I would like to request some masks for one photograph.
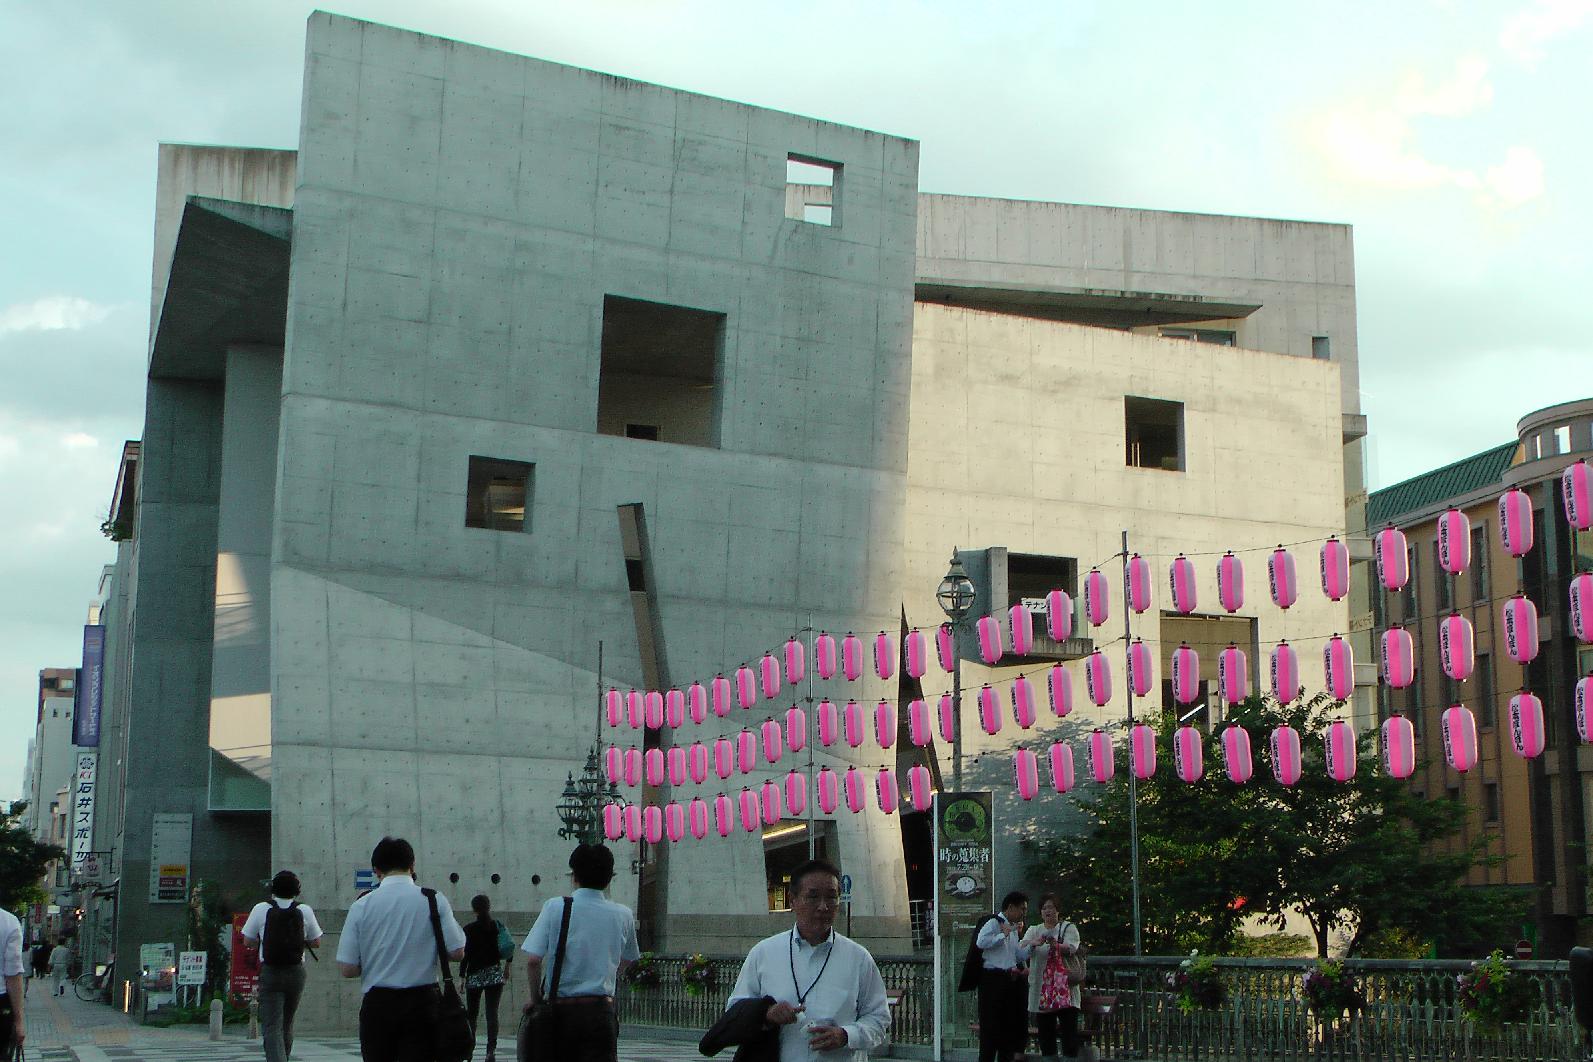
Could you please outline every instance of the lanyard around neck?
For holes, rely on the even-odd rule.
[[[830,951],[826,954],[823,964],[806,991],[801,990],[797,975],[795,962],[797,930],[793,928],[789,944],[790,967],[798,1004],[805,1006],[805,1002],[824,974],[835,950],[833,942],[833,929],[830,940]]]

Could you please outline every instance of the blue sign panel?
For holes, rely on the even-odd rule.
[[[100,741],[103,694],[105,644],[105,627],[101,625],[86,625],[84,629],[82,665],[76,686],[76,708],[73,725],[73,744],[80,747],[97,748]]]

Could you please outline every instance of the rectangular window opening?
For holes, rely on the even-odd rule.
[[[1232,347],[1236,345],[1236,334],[1235,330],[1180,328],[1162,328],[1160,332],[1161,337]]]
[[[626,423],[624,433],[626,438],[653,441],[658,441],[660,437],[659,425],[648,424]]]
[[[720,394],[726,314],[606,294],[603,303],[597,433],[643,441],[657,441],[705,447],[719,447]]]
[[[472,455],[468,464],[466,515],[465,522],[467,527],[514,532],[528,532],[530,528],[530,504],[533,494],[534,463]]]
[[[1331,360],[1330,338],[1326,336],[1313,336],[1311,349],[1313,360]]]
[[[835,228],[840,225],[840,203],[842,164],[831,161],[792,154],[786,160],[785,215],[788,219]]]
[[[1185,470],[1184,407],[1180,402],[1130,396],[1125,396],[1126,464],[1132,467],[1177,471]]]
[[[1032,617],[1033,629],[1033,649],[1027,658],[1010,657],[1006,662],[1019,662],[1023,659],[1037,660],[1067,658],[1070,645],[1057,642],[1049,637],[1046,597],[1051,590],[1061,589],[1077,602],[1078,563],[1076,558],[1056,556],[1007,553],[1007,599],[1002,609],[1021,603],[1026,606]],[[1073,640],[1087,636],[1076,622]]]
[[[762,830],[768,908],[772,913],[792,910],[789,892],[791,872],[808,859],[808,821],[803,819],[784,818]],[[834,833],[835,823],[829,820],[817,819],[812,823],[815,858],[838,864]]]
[[[1570,425],[1562,425],[1553,430],[1557,454],[1567,454],[1571,452]]]
[[[1483,787],[1484,805],[1484,820],[1490,824],[1498,824],[1501,820],[1501,813],[1499,787],[1497,783],[1485,783]]]
[[[1479,726],[1492,727],[1496,725],[1496,702],[1495,679],[1491,654],[1477,654],[1475,658],[1475,678],[1477,694],[1476,716]]]
[[[1471,527],[1471,588],[1473,605],[1485,603],[1489,595],[1488,562],[1488,551],[1489,541],[1486,531],[1486,522],[1476,524]]]

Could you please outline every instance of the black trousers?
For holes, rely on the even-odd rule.
[[[1004,970],[982,970],[978,991],[978,1013],[980,1028],[979,1062],[1008,1062],[1024,1050],[1027,1039],[1027,980]]]
[[[1071,1007],[1052,1012],[1038,1012],[1037,1024],[1040,1053],[1044,1056],[1055,1056],[1057,1052],[1059,1025],[1062,1055],[1071,1058],[1077,1056],[1080,1044],[1078,1030],[1079,1010]]]
[[[483,996],[485,996],[486,1014],[487,1050],[489,1054],[494,1053],[499,1031],[498,1009],[504,985],[500,984],[483,988],[467,987],[466,992],[467,1011],[472,1033],[476,1032],[478,1015]]]
[[[617,1011],[612,1003],[592,1002],[555,1003],[558,1020],[558,1035],[561,1046],[560,1062],[617,1062],[617,1048],[618,1026]]]
[[[402,989],[372,988],[364,994],[359,1017],[359,1033],[362,1062],[434,1062],[434,1040],[440,991],[436,984]]]

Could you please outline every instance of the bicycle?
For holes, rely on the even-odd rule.
[[[73,981],[74,991],[80,1000],[91,1002],[107,1000],[111,976],[111,966],[107,964],[97,964],[95,971],[83,973]]]

